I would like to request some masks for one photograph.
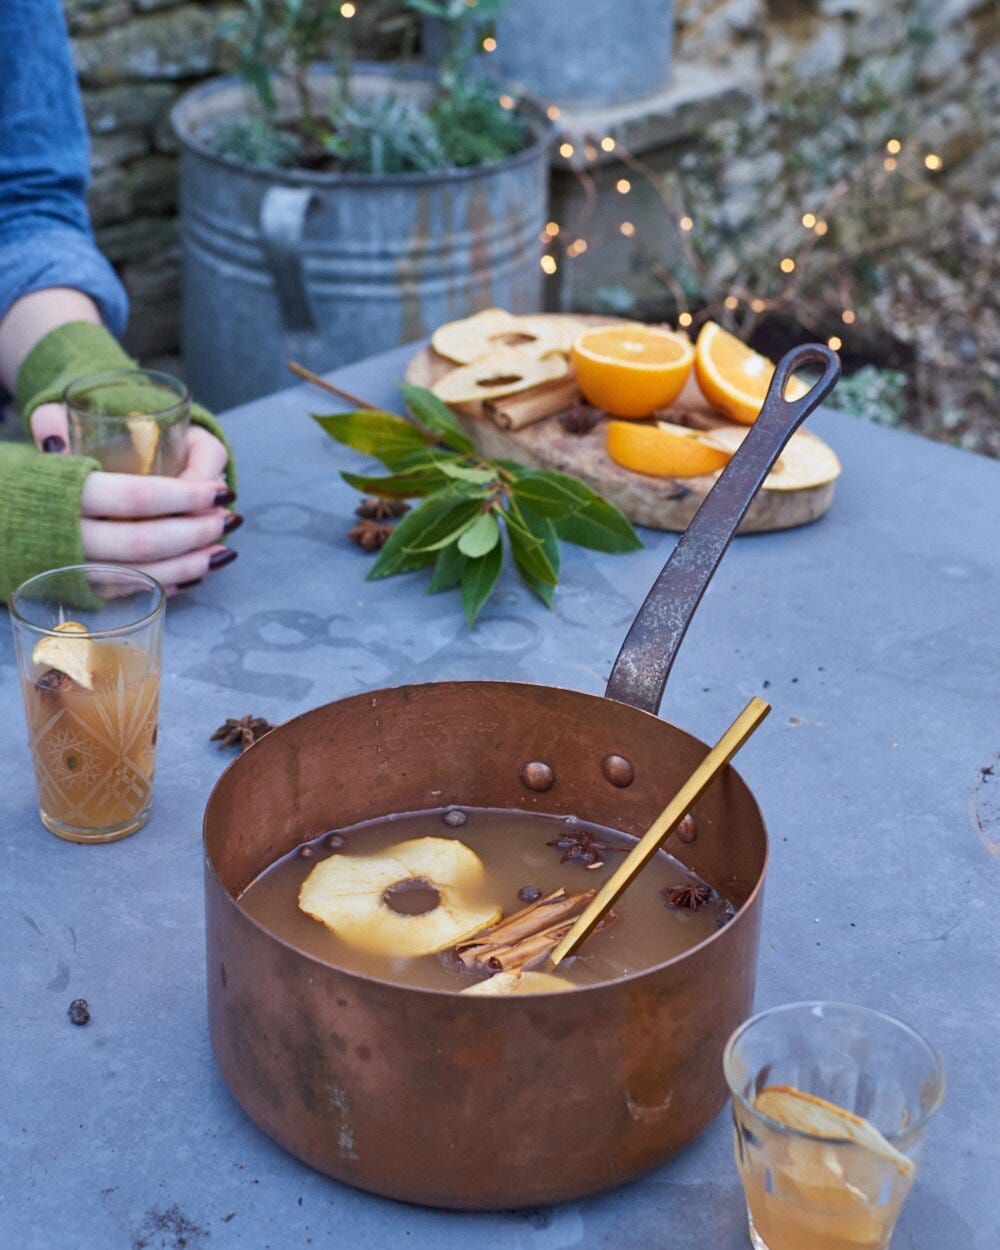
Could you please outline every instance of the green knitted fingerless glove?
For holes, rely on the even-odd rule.
[[[21,365],[16,383],[16,400],[29,432],[31,414],[42,404],[61,401],[65,389],[71,382],[85,374],[118,369],[133,369],[139,367],[128,355],[110,332],[102,326],[87,322],[70,322],[53,329],[35,345]],[[195,404],[191,407],[191,421],[207,430],[224,444],[229,454],[226,469],[226,480],[231,489],[236,490],[236,471],[230,444],[217,420],[207,409]]]

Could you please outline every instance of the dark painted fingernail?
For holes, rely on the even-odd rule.
[[[230,489],[226,489],[216,493],[213,502],[215,506],[228,506],[235,502],[236,498],[236,493]]]
[[[54,434],[45,438],[41,445],[43,453],[62,453],[66,448],[66,442],[64,438],[59,435]]]
[[[223,528],[223,533],[228,534],[238,529],[244,523],[244,518],[239,514],[233,513],[226,521]]]
[[[202,582],[203,578],[197,578],[192,580],[187,581],[176,584],[176,589],[183,590],[196,586]]]
[[[238,551],[231,549],[227,549],[212,554],[209,561],[209,570],[215,570],[221,568],[235,560],[238,555]]]

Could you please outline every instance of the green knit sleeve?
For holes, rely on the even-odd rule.
[[[35,409],[45,403],[60,401],[67,386],[75,379],[85,374],[117,369],[130,369],[139,367],[106,328],[89,322],[69,322],[51,331],[35,345],[21,365],[16,383],[16,400],[26,426],[30,430],[30,418]],[[229,455],[226,468],[226,480],[231,489],[236,490],[236,473],[231,446],[218,421],[207,409],[195,404],[191,408],[191,421],[206,429],[223,443]]]
[[[96,461],[85,457],[41,454],[33,446],[20,443],[0,443],[0,599],[4,599],[26,578],[44,570],[84,562],[80,529],[81,494],[87,474],[99,467]]]

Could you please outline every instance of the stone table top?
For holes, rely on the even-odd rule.
[[[77,847],[48,835],[38,821],[9,628],[0,629],[0,787],[4,793],[0,1045],[5,1077],[0,1158],[0,1244],[23,1250],[91,1250],[423,1246],[441,1250],[546,1250],[619,1246],[741,1250],[749,1243],[725,1113],[681,1155],[629,1187],[567,1206],[490,1214],[451,1214],[402,1205],[350,1190],[308,1169],[259,1133],[231,1098],[213,1063],[206,1030],[200,825],[204,802],[227,760],[206,739],[223,718],[251,712],[276,721],[362,689],[441,678],[513,678],[600,692],[627,627],[676,538],[646,531],[644,551],[619,558],[567,548],[563,581],[551,615],[507,571],[474,630],[466,631],[454,592],[427,598],[423,574],[366,584],[368,557],[345,540],[356,498],[337,473],[358,459],[323,435],[306,413],[336,406],[306,386],[255,402],[226,416],[240,467],[240,560],[168,606],[154,816],[138,836],[104,847]],[[949,1092],[929,1135],[923,1170],[899,1223],[893,1250],[993,1250],[1000,1242],[1000,1210],[985,1179],[1000,1172],[997,979],[1000,948],[1000,740],[997,623],[1000,618],[1000,464],[826,410],[809,422],[841,455],[845,469],[831,513],[808,529],[736,539],[706,596],[667,688],[663,715],[703,739],[713,740],[752,693],[765,693],[775,711],[741,756],[740,770],[759,798],[773,836],[756,1005],[819,997],[853,1000],[901,1015],[937,1044],[948,1072]],[[338,382],[380,404],[392,404],[407,352],[400,351],[341,370]],[[73,1028],[66,1007],[77,996],[89,1000],[91,1024]]]

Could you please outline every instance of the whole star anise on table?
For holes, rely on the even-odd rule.
[[[410,505],[402,500],[386,499],[374,497],[365,497],[355,510],[355,514],[362,519],[378,521],[400,518],[410,510]]]
[[[389,539],[395,527],[390,523],[366,519],[362,519],[350,530],[348,535],[350,539],[364,550],[370,552],[379,551]]]
[[[241,753],[275,727],[272,723],[263,718],[248,714],[240,718],[229,718],[211,734],[209,741],[218,741],[220,750],[236,745],[240,746]]]
[[[696,910],[707,903],[712,899],[714,892],[708,885],[682,884],[663,888],[662,893],[666,906],[671,909],[685,909]]]
[[[548,842],[547,845],[563,851],[560,861],[564,863],[575,860],[581,860],[588,869],[597,869],[604,866],[605,861],[604,856],[606,852],[613,851],[624,853],[626,848],[604,843],[586,830],[562,833],[558,838]]]
[[[600,410],[582,402],[577,402],[558,417],[559,423],[566,432],[578,436],[586,435],[600,422],[602,414]]]

